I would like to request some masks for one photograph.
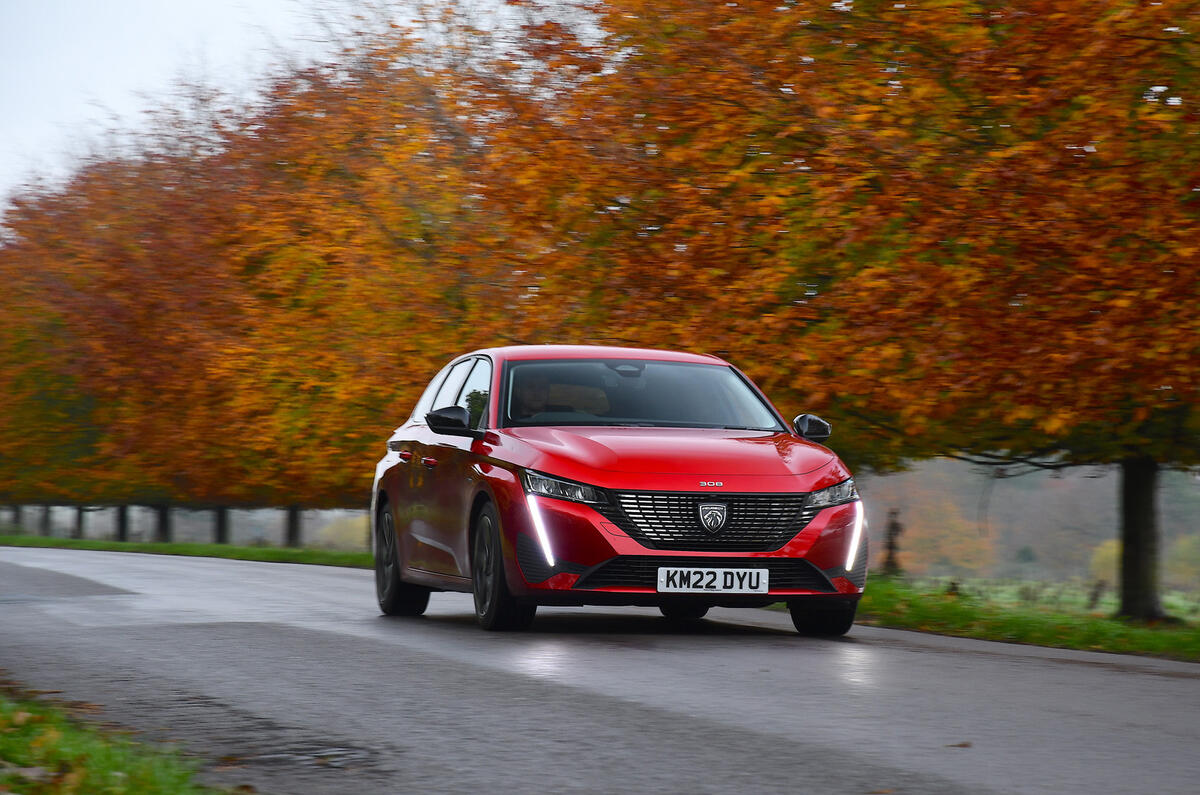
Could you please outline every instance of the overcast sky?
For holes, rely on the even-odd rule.
[[[0,0],[0,198],[19,186],[31,172],[60,175],[71,153],[84,150],[83,142],[106,129],[115,115],[121,128],[136,125],[140,110],[169,93],[173,81],[182,76],[201,76],[244,92],[250,75],[258,73],[280,49],[312,51],[313,24],[305,0]]]

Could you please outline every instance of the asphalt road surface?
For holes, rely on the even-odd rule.
[[[63,691],[58,698],[102,705],[100,719],[138,730],[146,739],[175,741],[204,762],[204,782],[276,793],[478,792],[1099,793],[1200,793],[1200,665],[953,639],[859,626],[842,640],[805,639],[793,634],[787,614],[758,610],[717,610],[693,629],[671,629],[654,609],[543,609],[527,634],[492,634],[476,629],[469,595],[433,594],[428,615],[415,620],[378,616],[370,571],[118,553],[0,547],[0,669],[27,687]]]

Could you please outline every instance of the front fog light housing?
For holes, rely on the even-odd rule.
[[[806,507],[819,509],[852,502],[860,498],[852,478],[835,485],[812,493]]]

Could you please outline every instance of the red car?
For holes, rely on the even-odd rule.
[[[524,629],[533,621],[537,605],[652,605],[673,621],[698,620],[714,605],[757,607],[784,600],[800,633],[836,636],[848,632],[867,577],[867,547],[863,507],[848,469],[823,443],[831,426],[813,415],[801,415],[790,425],[743,373],[718,357],[665,351],[593,346],[517,346],[476,351],[453,360],[431,381],[409,419],[387,442],[387,453],[377,466],[371,504],[378,604],[385,615],[423,614],[431,591],[473,592],[478,622],[486,629]]]

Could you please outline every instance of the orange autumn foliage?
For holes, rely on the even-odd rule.
[[[596,4],[589,20],[523,3],[523,28],[471,26],[449,6],[432,20],[443,38],[398,26],[364,31],[332,62],[284,73],[252,108],[167,118],[134,156],[95,158],[62,186],[20,195],[4,218],[0,275],[13,292],[0,312],[0,465],[7,477],[0,499],[328,505],[359,505],[385,434],[403,420],[425,380],[452,354],[481,345],[516,342],[617,342],[723,353],[745,367],[790,414],[816,408],[836,420],[839,451],[877,465],[950,450],[1064,455],[1075,461],[1114,461],[1135,451],[1175,466],[1196,463],[1199,149],[1197,139],[1197,4],[1116,2],[701,3],[666,0]]]

